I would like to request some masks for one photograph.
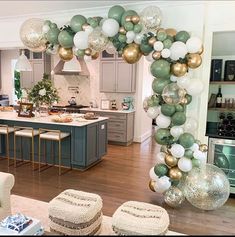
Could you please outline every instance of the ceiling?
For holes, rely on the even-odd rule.
[[[235,46],[234,48],[235,42],[235,31],[230,31],[226,32],[215,32],[213,35],[212,55],[213,56],[218,56],[235,55]]]
[[[115,1],[103,1],[99,0],[95,1],[53,1],[55,0],[47,1],[34,1],[30,0],[32,1],[0,1],[0,18],[7,17],[12,17],[20,15],[25,15],[37,13],[41,13],[59,11],[67,10],[82,9],[91,8],[96,7],[111,6],[115,4]],[[118,1],[117,4],[136,3],[136,1]]]

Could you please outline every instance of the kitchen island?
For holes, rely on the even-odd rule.
[[[107,153],[107,124],[108,118],[104,117],[99,117],[98,119],[90,120],[80,119],[79,115],[73,114],[73,122],[63,123],[57,123],[53,121],[53,118],[58,117],[58,115],[52,115],[44,117],[34,117],[30,118],[22,117],[18,117],[17,113],[14,111],[12,112],[0,112],[0,124],[8,125],[12,127],[16,126],[23,127],[31,127],[35,129],[44,128],[44,129],[57,130],[64,132],[70,133],[70,136],[62,140],[62,166],[76,168],[84,170],[99,162],[103,156]],[[44,146],[46,160],[48,164],[58,164],[58,146],[57,142],[46,141]],[[22,146],[22,157],[26,160],[30,160],[30,142],[29,138],[25,138],[17,137],[17,141],[16,145],[17,151],[17,158],[21,158],[20,149]],[[5,156],[6,152],[5,140],[5,136],[1,134],[0,147],[0,156]],[[34,141],[35,145],[34,150],[35,162],[38,162],[38,136],[34,136]],[[10,151],[10,157],[13,157],[14,136],[11,132],[9,137]],[[52,149],[55,153],[55,160],[52,155],[51,152]]]

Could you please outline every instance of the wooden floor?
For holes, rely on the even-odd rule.
[[[131,200],[142,201],[162,206],[167,210],[170,216],[170,230],[181,232],[187,234],[202,234],[206,235],[213,234],[235,234],[235,199],[230,198],[224,206],[214,211],[202,211],[193,207],[193,206],[186,202],[178,209],[174,209],[167,206],[164,202],[162,195],[151,192],[148,187],[149,175],[149,169],[155,165],[155,156],[159,148],[154,141],[149,140],[141,144],[135,144],[125,147],[110,145],[108,147],[108,153],[99,164],[84,172],[73,170],[59,177],[57,168],[53,167],[43,172],[39,175],[37,172],[33,172],[29,164],[14,169],[13,167],[8,170],[6,160],[0,160],[0,171],[9,172],[15,175],[15,185],[13,189],[13,193],[19,195],[45,201],[49,201],[65,189],[75,189],[99,194],[103,199],[103,211],[105,215],[112,216],[117,207],[126,201]]]

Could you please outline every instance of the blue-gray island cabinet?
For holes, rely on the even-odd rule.
[[[61,146],[62,155],[61,166],[76,168],[84,170],[98,163],[107,152],[107,124],[108,118],[100,117],[95,120],[82,120],[78,118],[74,118],[72,122],[66,123],[56,123],[52,121],[53,116],[35,118],[30,118],[18,117],[15,112],[0,112],[0,124],[8,125],[12,127],[16,126],[23,127],[31,127],[35,129],[44,128],[44,129],[57,130],[70,133],[70,136],[62,140]],[[46,162],[49,164],[58,164],[58,145],[56,141],[52,142],[47,140],[41,140],[41,162]],[[17,137],[16,143],[17,159],[21,159],[21,157],[26,161],[30,159],[30,151],[31,153],[30,144],[30,138],[25,138]],[[6,139],[5,135],[1,135],[0,150],[0,155],[5,157],[6,151]],[[14,152],[14,133],[10,133],[9,139],[10,149],[10,156],[13,160]],[[38,162],[38,136],[34,136],[34,158],[35,162]]]

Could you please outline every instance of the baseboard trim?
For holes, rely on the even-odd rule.
[[[134,142],[141,143],[145,141],[147,139],[152,136],[152,130],[150,130],[146,132],[139,137],[134,137]]]

